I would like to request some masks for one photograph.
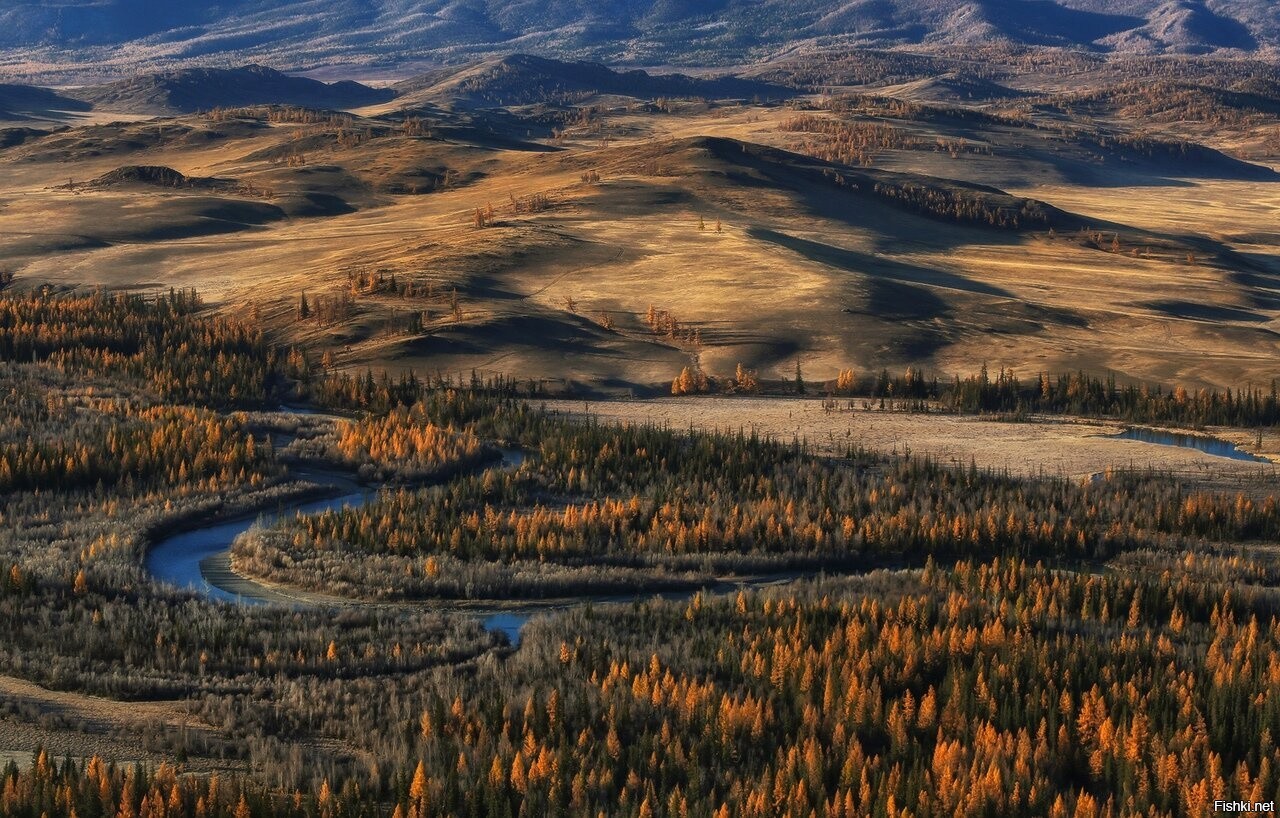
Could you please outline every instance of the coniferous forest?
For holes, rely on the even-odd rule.
[[[1217,800],[1268,801],[1280,797],[1280,564],[1280,505],[1268,488],[1226,495],[1158,471],[1110,471],[1090,480],[1024,476],[851,447],[840,456],[754,435],[587,422],[543,409],[536,389],[514,381],[338,373],[237,319],[213,316],[189,290],[153,297],[44,291],[0,295],[0,657],[6,677],[86,700],[179,708],[182,719],[127,720],[116,737],[137,749],[132,759],[94,752],[95,724],[0,697],[0,716],[51,732],[87,735],[84,753],[38,751],[0,768],[0,815],[27,818],[148,818],[625,816],[629,818],[1024,816],[1205,816]],[[941,385],[918,376],[840,379],[842,395],[915,401],[928,411],[1063,413],[1171,423],[1274,425],[1275,390],[1217,393],[1123,385],[1083,373],[1041,376],[1034,385],[987,373]],[[344,493],[358,486],[364,503],[262,518],[231,545],[227,570],[248,586],[289,591],[288,603],[227,602],[156,579],[147,556],[172,534]],[[549,602],[513,639],[485,628],[472,609],[518,611]]]

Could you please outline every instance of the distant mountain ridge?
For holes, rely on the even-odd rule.
[[[327,83],[304,77],[292,76],[258,64],[231,69],[185,69],[141,75],[117,82],[77,89],[69,94],[96,107],[145,113],[181,113],[214,108],[272,104],[293,105],[326,109],[345,109],[384,102],[394,98],[395,93],[387,89],[377,89],[350,81]]]
[[[401,104],[407,105],[419,101],[455,101],[483,105],[513,105],[546,102],[571,101],[580,96],[600,94],[652,99],[660,97],[746,98],[788,96],[792,90],[760,81],[732,77],[700,78],[674,73],[650,73],[638,70],[620,71],[598,63],[582,61],[569,62],[525,54],[515,54],[453,68],[445,68],[398,83],[392,88]]]
[[[226,0],[210,4],[189,0],[5,0],[0,3],[0,48],[19,65],[23,56],[48,61],[101,61],[106,65],[200,62],[241,63],[255,59],[296,68],[337,62],[373,64],[414,60],[445,62],[520,50],[616,63],[726,64],[774,54],[806,45],[930,46],[987,44],[1046,45],[1131,53],[1205,53],[1223,51],[1275,55],[1280,47],[1280,7],[1271,0],[593,0]]]
[[[254,64],[230,69],[194,68],[144,73],[123,80],[60,91],[28,85],[0,84],[0,119],[23,119],[23,112],[76,111],[95,110],[134,114],[166,115],[261,105],[285,105],[327,110],[353,110],[394,101],[399,109],[428,104],[447,104],[478,108],[539,103],[573,103],[599,94],[651,99],[665,97],[742,98],[791,96],[793,90],[763,81],[726,76],[710,78],[692,77],[676,73],[652,74],[640,70],[617,71],[598,63],[563,61],[523,54],[515,54],[432,71],[389,87],[376,88],[350,81],[327,83]]]
[[[11,118],[52,110],[84,111],[91,107],[88,103],[82,100],[70,98],[48,89],[22,85],[0,84],[0,118]]]

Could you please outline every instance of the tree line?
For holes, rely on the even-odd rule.
[[[1032,380],[1023,380],[1012,371],[1001,368],[993,377],[984,365],[978,374],[964,377],[956,376],[949,381],[926,379],[922,371],[911,367],[901,376],[893,376],[886,370],[856,379],[843,394],[906,399],[907,407],[925,411],[935,407],[957,413],[1058,414],[1112,418],[1137,423],[1170,424],[1197,427],[1212,425],[1233,426],[1273,426],[1280,422],[1280,397],[1275,379],[1268,385],[1219,390],[1139,383],[1120,384],[1115,375],[1095,376],[1082,371],[1056,374],[1041,372]]]

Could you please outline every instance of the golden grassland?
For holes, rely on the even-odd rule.
[[[76,130],[0,151],[0,265],[17,274],[19,284],[145,289],[196,286],[223,310],[256,316],[281,337],[332,353],[334,366],[500,373],[624,393],[659,387],[695,360],[712,375],[729,375],[739,361],[767,378],[787,376],[798,358],[812,379],[832,377],[844,366],[862,371],[913,364],[943,375],[1007,366],[1026,374],[1081,368],[1136,379],[1222,387],[1268,382],[1274,375],[1280,256],[1275,252],[1280,190],[1272,180],[1220,178],[1193,167],[1145,165],[1120,157],[1036,154],[1014,128],[978,130],[969,139],[992,146],[990,155],[885,150],[874,158],[879,168],[996,184],[1061,208],[1090,232],[986,229],[927,218],[815,183],[787,164],[762,169],[706,136],[799,149],[805,137],[779,128],[792,111],[780,106],[687,106],[668,112],[617,106],[555,136],[532,120],[445,127],[456,114],[434,112],[441,128],[424,137],[360,116],[347,131],[284,122],[234,128],[201,116]],[[86,184],[123,165],[164,165],[193,177],[227,180],[233,187],[208,190]],[[351,277],[378,273],[432,287],[431,298],[351,291]],[[334,320],[297,320],[297,303],[302,293],[324,300],[350,292],[350,304]],[[650,305],[670,312],[687,334],[659,337],[641,319]],[[896,124],[924,138],[955,135],[955,123],[943,120]],[[475,227],[476,209],[489,213],[492,227]],[[362,142],[346,134],[390,128]]]

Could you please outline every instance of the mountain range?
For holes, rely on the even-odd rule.
[[[1271,0],[592,0],[222,0],[212,3],[177,0],[1,0],[0,45],[10,74],[35,66],[73,62],[106,71],[162,64],[228,64],[258,61],[293,69],[336,63],[372,65],[411,61],[442,62],[515,51],[634,64],[722,65],[837,45],[939,47],[993,44],[1064,47],[1103,52],[1142,53],[1247,53],[1273,56],[1280,47],[1280,7]]]
[[[400,109],[443,102],[466,108],[572,101],[598,95],[613,95],[652,99],[663,97],[743,98],[791,96],[793,89],[765,82],[728,76],[705,78],[673,73],[651,74],[642,70],[616,71],[598,63],[562,61],[524,54],[516,54],[433,70],[389,87],[374,87],[348,80],[328,83],[255,64],[230,68],[184,68],[142,73],[121,80],[61,90],[16,84],[0,84],[0,120],[14,122],[95,110],[142,115],[168,115],[261,105],[284,105],[329,110],[350,110],[395,101]]]

